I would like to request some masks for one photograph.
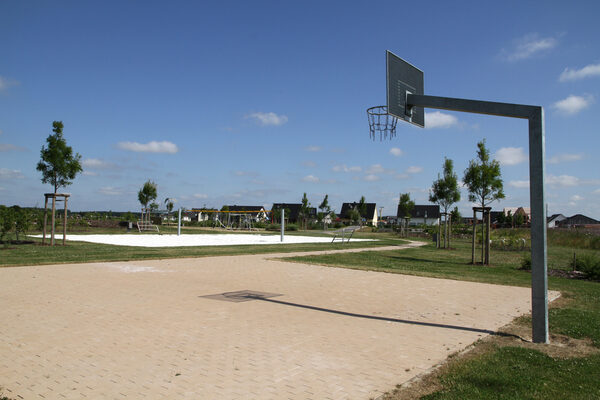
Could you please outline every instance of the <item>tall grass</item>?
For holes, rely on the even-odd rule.
[[[600,250],[600,232],[591,230],[581,229],[549,229],[547,235],[548,244],[558,246],[585,249]]]

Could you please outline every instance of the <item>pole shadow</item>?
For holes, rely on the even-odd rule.
[[[508,337],[512,337],[523,340],[522,338],[516,335],[502,332],[498,332],[490,330],[470,327],[429,322],[416,321],[378,316],[368,315],[336,310],[290,302],[257,296],[247,296],[253,298],[253,299],[277,304],[323,312],[351,317],[390,322],[397,323],[431,327],[456,330],[486,334],[490,335]]]

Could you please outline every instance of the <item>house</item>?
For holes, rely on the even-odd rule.
[[[531,208],[529,207],[504,207],[503,210],[505,216],[508,216],[510,211],[510,215],[513,217],[517,215],[522,215],[524,219],[523,222],[526,224],[530,222],[531,220]]]
[[[366,212],[360,214],[362,218],[365,223],[370,225],[377,226],[378,218],[377,214],[376,203],[365,203]],[[339,216],[344,219],[348,219],[350,210],[354,209],[354,208],[358,209],[360,203],[356,202],[351,203],[343,203]]]
[[[560,222],[568,218],[562,214],[553,214],[552,216],[548,217],[547,218],[547,227],[550,228],[555,228],[559,226]]]
[[[278,210],[285,209],[285,218],[288,223],[299,223],[299,216],[302,205],[301,203],[274,203],[271,210],[280,209]],[[313,207],[309,207],[308,214],[308,220],[317,219],[317,209]]]
[[[248,215],[256,222],[266,220],[268,217],[266,210],[263,206],[248,206],[230,205],[226,205],[220,210],[227,210],[232,215],[237,214],[239,215],[244,214]]]
[[[600,224],[600,222],[592,218],[585,216],[581,214],[576,214],[576,215],[566,218],[557,225],[562,228],[568,228],[583,227],[581,228],[592,227],[597,228]]]
[[[440,209],[439,205],[415,205],[413,209],[410,212],[410,225],[437,225],[439,221],[440,215]],[[406,217],[398,205],[397,214],[398,220]]]

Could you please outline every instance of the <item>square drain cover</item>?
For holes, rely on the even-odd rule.
[[[283,294],[268,293],[249,290],[240,290],[242,291],[228,292],[219,294],[200,296],[199,297],[212,299],[217,300],[233,302],[243,302],[262,299],[280,296]]]

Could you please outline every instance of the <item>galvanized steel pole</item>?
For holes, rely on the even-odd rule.
[[[432,108],[517,118],[527,119],[529,123],[529,150],[530,184],[531,228],[532,305],[532,335],[534,343],[548,343],[549,339],[548,324],[547,267],[547,251],[545,195],[545,140],[543,107],[538,106],[524,105],[442,97],[410,94],[407,93],[406,99],[407,111],[414,107]]]
[[[280,241],[283,242],[284,242],[284,234],[285,216],[285,212],[283,208],[281,210],[281,226]]]

